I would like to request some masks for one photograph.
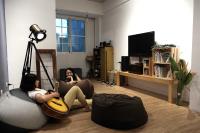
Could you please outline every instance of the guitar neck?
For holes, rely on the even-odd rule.
[[[56,81],[54,87],[54,91],[58,92],[59,84],[60,83]]]

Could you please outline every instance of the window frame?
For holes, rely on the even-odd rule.
[[[58,52],[58,46],[57,39],[56,37],[57,52],[63,53],[66,52],[75,52],[79,53],[82,52],[86,52],[86,37],[87,39],[86,34],[86,18],[74,16],[69,15],[65,15],[57,13],[56,15],[56,19],[67,19],[71,21],[71,20],[76,19],[74,20],[79,20],[84,21],[84,36],[77,35],[84,38],[84,42],[83,47],[84,47],[82,51],[75,51],[73,50],[72,37],[75,36],[69,33],[71,32],[72,32],[71,28],[72,30],[72,27],[68,25],[70,24],[68,23],[66,28],[69,27],[69,31],[68,33],[68,29],[67,31],[68,43],[67,41],[66,47],[70,48],[67,50],[63,50],[63,47],[60,52],[59,50]],[[62,24],[60,27],[62,31]],[[59,26],[55,25],[57,29],[57,27]],[[61,45],[65,43],[60,43]]]

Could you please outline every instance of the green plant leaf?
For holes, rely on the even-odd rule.
[[[178,65],[179,69],[184,71],[189,72],[187,70],[187,66],[185,60],[181,59],[180,59],[178,63]]]
[[[184,80],[186,86],[187,85],[191,82],[191,81],[193,77],[192,73],[190,72],[189,72],[186,77],[185,82]]]
[[[174,72],[179,70],[179,68],[177,62],[170,56],[169,60],[171,64],[171,69],[173,74]]]

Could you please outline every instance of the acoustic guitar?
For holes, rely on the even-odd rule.
[[[45,103],[41,104],[41,107],[43,111],[47,116],[52,117],[56,119],[61,119],[65,118],[65,117],[68,113],[69,110],[67,106],[64,102],[61,97],[57,97],[59,98],[52,98],[48,101]],[[55,84],[55,91],[58,91],[59,84],[57,81]],[[53,90],[49,91],[47,92],[49,93],[53,92],[51,91]]]

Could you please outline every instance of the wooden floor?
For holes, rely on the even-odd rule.
[[[128,130],[117,130],[106,128],[95,123],[91,119],[91,112],[84,112],[79,110],[73,111],[71,113],[66,119],[59,122],[53,122],[48,124],[39,130],[33,133],[200,133],[200,116],[198,113],[192,112],[187,108],[189,107],[177,106],[178,105],[168,103],[166,99],[168,99],[151,93],[142,91],[133,87],[126,88],[117,86],[110,86],[97,81],[94,84],[96,93],[115,93],[126,94],[132,96],[137,96],[141,97],[149,117],[148,122],[143,126],[136,129]]]

